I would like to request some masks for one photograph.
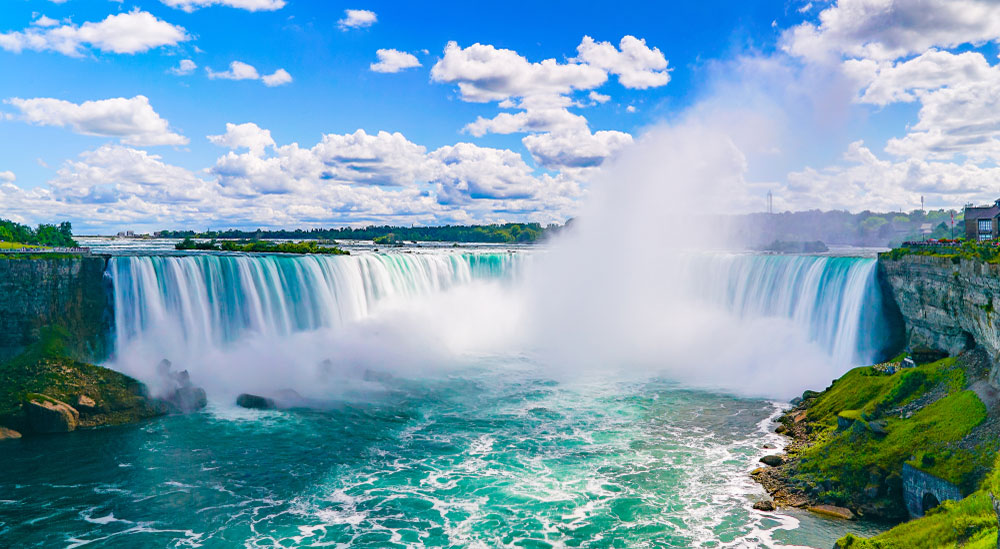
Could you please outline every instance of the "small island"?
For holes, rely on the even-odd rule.
[[[347,255],[351,253],[334,245],[330,246],[321,246],[317,241],[285,242],[278,243],[262,241],[251,241],[245,242],[225,241],[218,243],[214,240],[206,242],[198,242],[188,237],[175,245],[176,250],[193,250],[262,253],[310,254],[329,255]]]

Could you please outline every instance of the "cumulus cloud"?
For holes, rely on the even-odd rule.
[[[342,30],[346,30],[360,28],[366,28],[371,26],[377,22],[377,16],[375,12],[369,10],[357,9],[346,9],[344,17],[338,21],[338,25]]]
[[[409,53],[400,51],[393,49],[379,49],[376,53],[378,58],[378,62],[370,64],[370,68],[373,72],[390,73],[396,73],[408,68],[418,67],[422,65],[415,56]]]
[[[269,130],[263,129],[253,123],[236,124],[226,123],[226,133],[221,135],[210,135],[206,138],[214,144],[232,149],[247,149],[253,154],[257,156],[261,155],[267,147],[274,147],[275,143]]]
[[[919,203],[920,196],[924,196],[928,204],[950,207],[960,204],[995,200],[996,182],[1000,176],[1000,168],[978,166],[972,163],[929,162],[921,159],[911,158],[898,161],[881,160],[859,140],[850,145],[844,155],[845,163],[818,170],[810,168],[788,174],[786,186],[780,191],[785,200],[800,204],[821,204],[831,209],[887,211],[902,210]]]
[[[576,59],[591,66],[599,68],[616,75],[623,86],[633,89],[644,89],[666,85],[671,80],[667,69],[668,63],[662,52],[657,48],[649,48],[644,40],[626,34],[621,40],[618,48],[608,42],[595,42],[590,36],[585,36],[577,49],[578,55]]]
[[[609,95],[601,94],[595,91],[591,91],[588,95],[588,98],[592,101],[596,103],[604,103],[610,100],[611,98]]]
[[[843,55],[851,57],[885,60],[895,59],[915,53],[921,53],[933,47],[951,48],[966,43],[979,44],[1000,38],[1000,3],[988,0],[952,0],[937,2],[918,0],[840,0],[819,13],[819,24],[806,22],[783,33],[783,48],[791,54],[807,58],[817,59]]]
[[[157,114],[145,96],[138,95],[131,98],[115,98],[84,102],[79,104],[52,98],[34,98],[30,99],[12,98],[4,101],[20,111],[20,119],[35,125],[67,127],[78,134],[119,138],[123,144],[138,146],[169,145],[184,145],[188,143],[187,138],[170,130],[168,122]]]
[[[131,54],[143,52],[154,48],[174,45],[190,39],[184,28],[170,24],[136,8],[129,12],[111,15],[99,22],[86,22],[79,26],[71,24],[45,27],[33,27],[20,31],[0,33],[0,48],[17,53],[24,50],[43,51],[54,51],[71,56],[81,56],[85,46],[104,52]]]
[[[178,66],[170,69],[171,74],[180,75],[178,76],[191,74],[197,67],[197,65],[193,60],[185,59],[180,61]]]
[[[228,71],[217,72],[206,66],[206,73],[210,79],[245,80],[261,80],[266,86],[271,87],[283,85],[292,82],[292,77],[286,70],[278,68],[274,73],[267,75],[260,75],[256,68],[249,64],[239,61],[232,61]]]
[[[0,171],[0,182],[13,183],[16,179],[14,172],[7,170],[9,171]]]
[[[261,79],[264,84],[269,87],[273,87],[287,84],[292,82],[293,80],[290,74],[284,69],[279,68],[272,74],[262,76]]]
[[[190,13],[200,8],[217,5],[243,9],[250,11],[272,11],[280,9],[285,6],[285,0],[161,0],[165,5],[183,10]]]
[[[532,63],[515,51],[477,43],[463,49],[455,42],[448,42],[443,57],[432,68],[431,74],[433,81],[457,84],[463,101],[484,102],[500,101],[514,97],[523,97],[567,94],[575,90],[591,89],[601,85],[608,79],[605,70],[580,63],[558,63],[554,58]]]
[[[561,133],[549,133],[526,136],[521,140],[537,162],[548,169],[589,168],[599,166],[603,161],[634,141],[629,133],[617,131],[597,131],[592,134],[587,130]]]
[[[41,15],[30,24],[41,27],[50,27],[58,25],[59,21],[55,19],[50,18],[44,15]]]

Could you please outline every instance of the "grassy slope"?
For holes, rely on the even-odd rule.
[[[974,392],[965,390],[966,378],[963,368],[952,357],[938,362],[898,372],[892,376],[879,375],[870,367],[852,369],[808,405],[808,419],[812,432],[813,443],[798,452],[799,461],[790,478],[799,485],[817,487],[815,494],[824,502],[858,507],[865,502],[883,507],[899,509],[898,488],[895,495],[882,488],[879,497],[861,496],[867,488],[899,482],[899,473],[906,462],[961,486],[967,491],[972,491],[990,468],[995,447],[967,450],[957,443],[986,418],[987,410]],[[856,420],[853,426],[843,430],[837,430],[837,416]],[[876,434],[877,426],[888,434]]]
[[[922,518],[902,524],[872,539],[864,539],[848,535],[838,541],[839,547],[846,549],[923,549],[957,547],[968,549],[991,549],[997,547],[998,521],[991,505],[990,492],[1000,495],[1000,463],[996,463],[993,470],[983,482],[979,490],[960,501],[947,501]]]

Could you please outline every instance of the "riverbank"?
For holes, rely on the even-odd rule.
[[[890,363],[853,369],[822,392],[807,391],[795,406],[779,417],[777,431],[791,438],[782,455],[765,458],[770,464],[755,470],[751,476],[765,488],[779,507],[799,507],[850,518],[856,516],[893,524],[928,514],[935,517],[931,522],[941,523],[940,513],[956,508],[949,521],[966,521],[964,507],[982,507],[962,500],[993,480],[994,460],[1000,445],[1000,415],[997,408],[997,392],[989,383],[991,364],[985,352],[978,350],[907,368],[902,355]],[[977,532],[957,533],[952,540],[961,541],[983,537]],[[895,528],[873,540],[898,538],[901,534]],[[925,527],[904,523],[904,532],[920,532]],[[853,536],[843,543],[862,543]],[[990,526],[996,532],[995,517]]]

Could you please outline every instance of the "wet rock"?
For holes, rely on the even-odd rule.
[[[878,497],[880,486],[876,484],[869,484],[864,488],[863,493],[866,498],[870,499],[874,499]]]
[[[855,517],[854,513],[849,509],[831,505],[815,505],[807,508],[808,511],[825,516],[849,520],[853,520]]]
[[[0,426],[0,441],[5,440],[9,440],[21,438],[21,434],[15,430],[7,428]]]
[[[775,449],[776,447],[772,444],[767,443],[762,446],[763,449]]]
[[[768,455],[760,458],[760,462],[772,467],[778,466],[783,463],[783,458],[779,455]]]
[[[174,406],[179,412],[190,412],[199,410],[203,408],[207,405],[207,395],[203,388],[189,386],[179,388],[172,392],[165,400]]]
[[[778,434],[785,434],[788,432],[788,428],[785,424],[780,424],[774,431]]]
[[[271,410],[277,408],[275,401],[271,399],[256,395],[244,393],[238,396],[236,402],[237,406],[249,409]]]
[[[774,502],[770,500],[762,500],[754,503],[752,507],[757,510],[764,511],[774,511],[775,507]]]
[[[40,433],[49,433],[70,432],[76,429],[79,422],[79,412],[68,404],[44,395],[32,395],[28,401],[23,404],[28,423],[32,431]]]

